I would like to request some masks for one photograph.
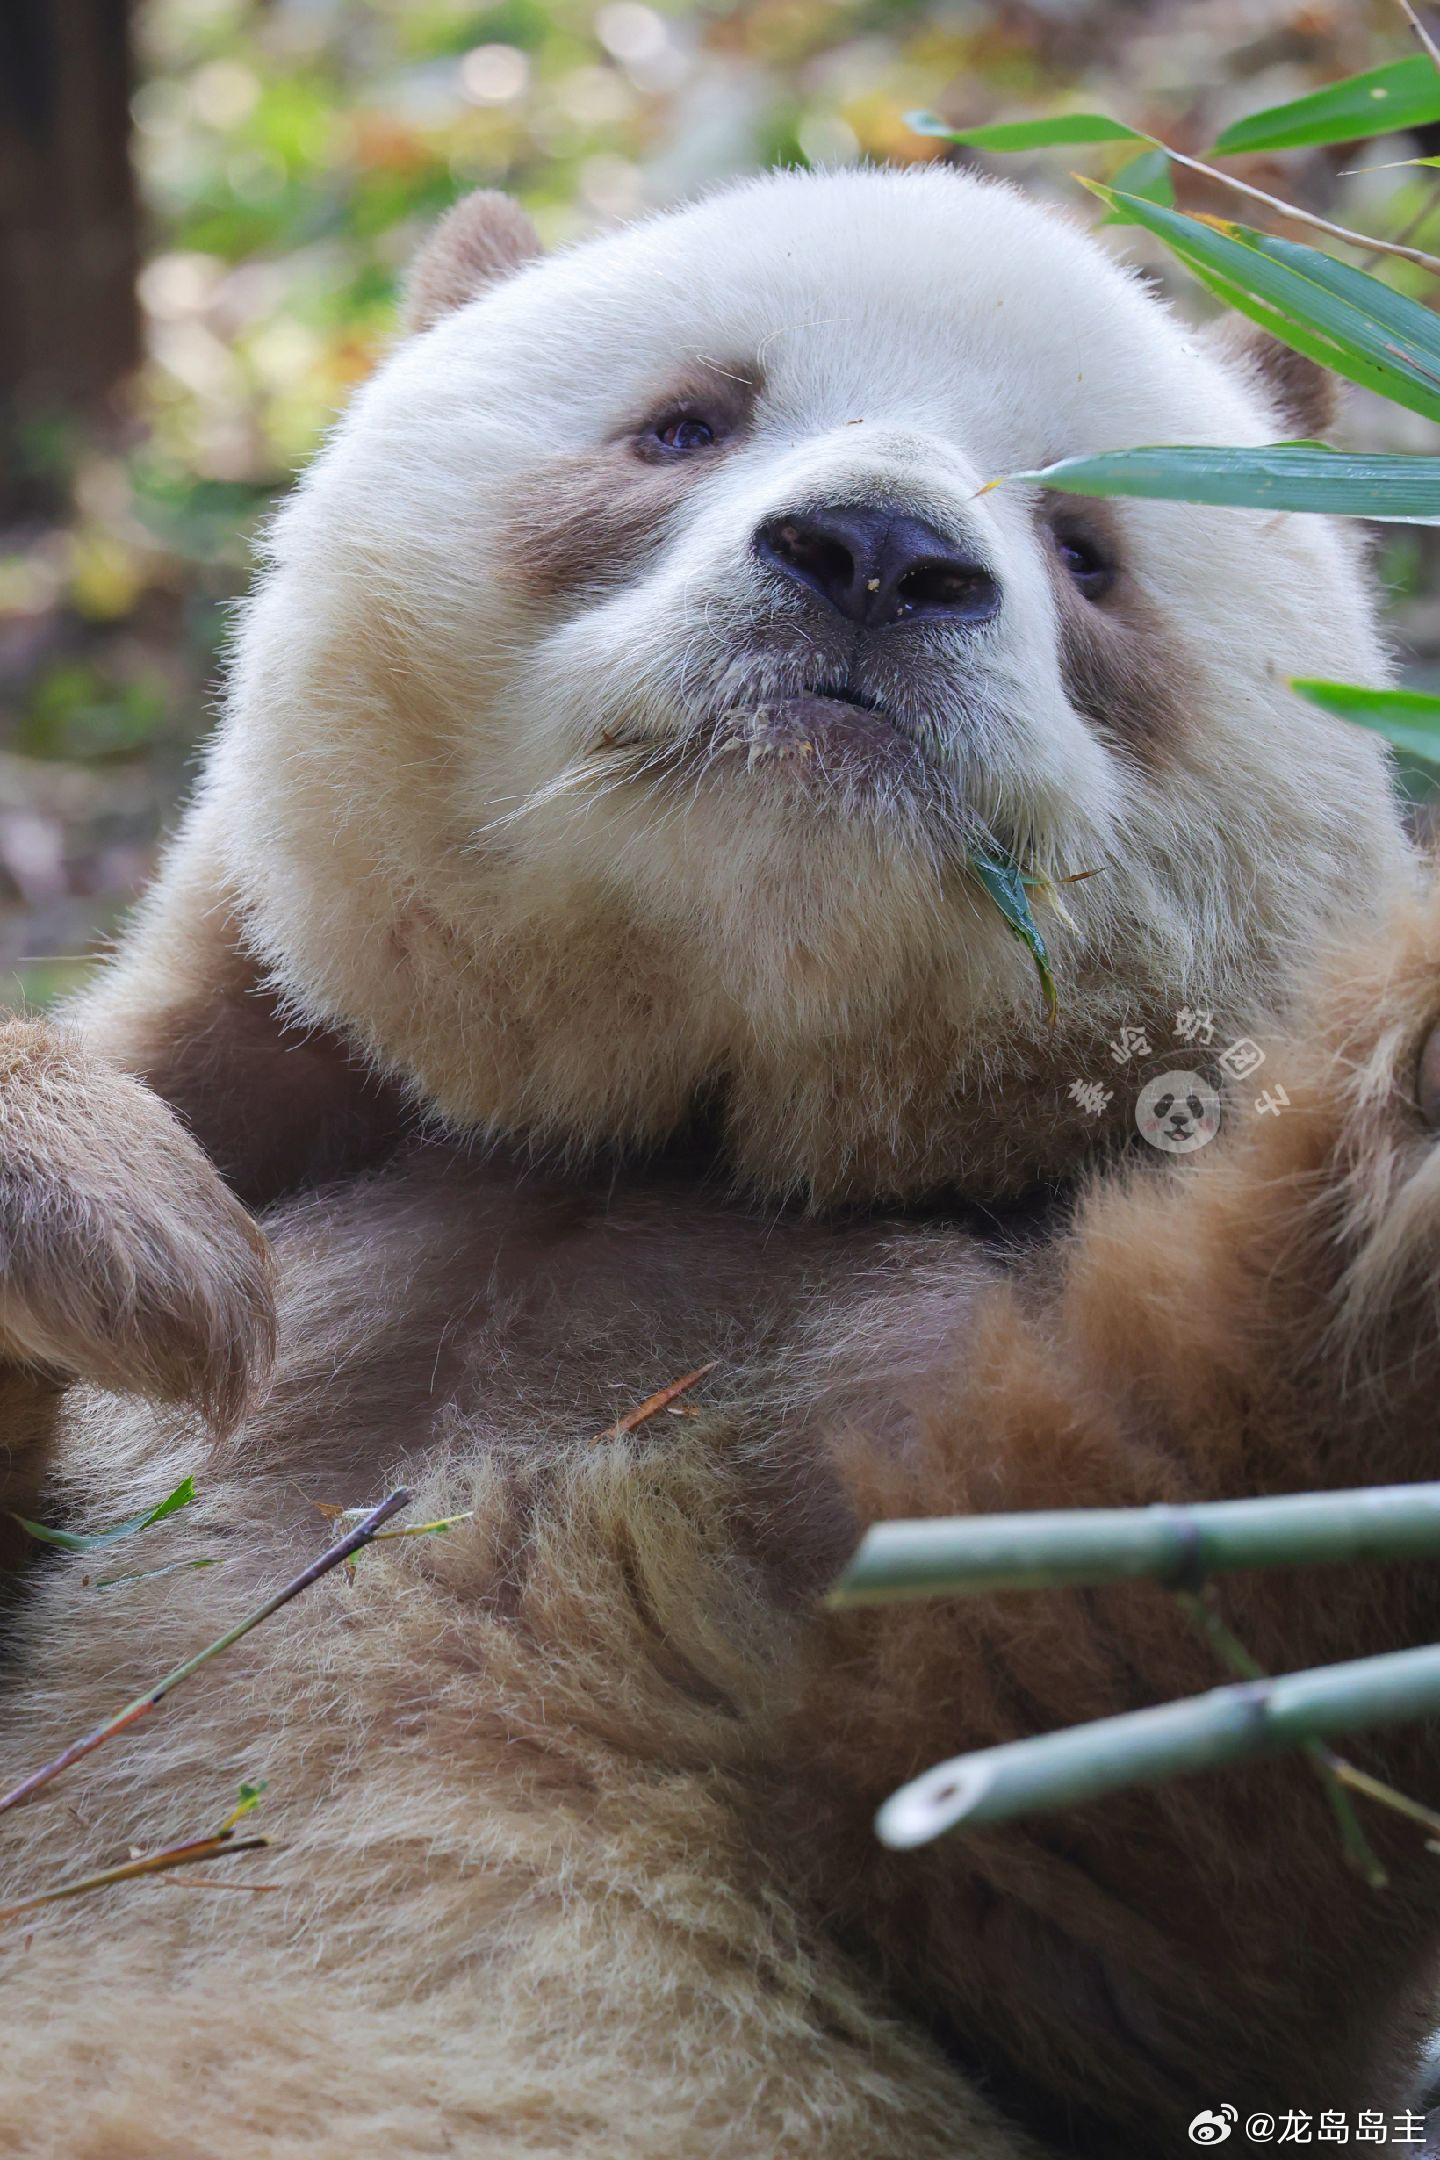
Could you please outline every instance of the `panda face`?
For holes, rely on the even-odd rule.
[[[227,729],[206,783],[217,847],[255,946],[297,1010],[350,1030],[456,1122],[582,1139],[653,1136],[720,1085],[741,1154],[768,1185],[907,1191],[953,1175],[1016,1178],[1074,1152],[1074,1134],[977,1143],[1002,1090],[1030,1090],[1126,1017],[1163,1010],[1189,981],[1239,1020],[1261,1008],[1320,922],[1383,896],[1405,859],[1378,742],[1297,702],[1289,673],[1364,680],[1381,667],[1359,559],[1323,519],[1297,518],[1257,520],[1180,503],[1085,503],[1000,477],[1133,442],[1268,442],[1287,429],[1258,376],[1193,333],[1080,228],[1001,186],[931,169],[770,175],[515,270],[398,344],[274,526],[270,569],[241,632]],[[1054,878],[1092,871],[1043,922],[1061,992],[1061,1025],[1049,1027],[1030,963],[972,870],[978,848]]]
[[[1211,1081],[1192,1071],[1173,1070],[1157,1075],[1146,1084],[1137,1101],[1135,1116],[1138,1129],[1151,1146],[1164,1153],[1176,1155],[1192,1154],[1213,1141],[1221,1127],[1221,1099]]]

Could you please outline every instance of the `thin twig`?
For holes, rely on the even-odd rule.
[[[1424,1828],[1429,1832],[1432,1839],[1440,1839],[1440,1814],[1362,1769],[1347,1759],[1326,1748],[1324,1752],[1337,1779],[1346,1786]]]
[[[1398,242],[1407,242],[1421,231],[1440,205],[1433,192],[1407,220],[1395,237]],[[1383,250],[1377,247],[1370,250],[1366,258],[1365,268],[1382,259]]]
[[[79,1739],[0,1798],[0,1814],[24,1802],[75,1763],[156,1708],[181,1683],[366,1544],[384,1522],[409,1503],[410,1492],[402,1486],[368,1514],[354,1530],[223,1635],[173,1669],[153,1687],[129,1703],[93,1731]]]
[[[157,1878],[163,1886],[174,1889],[231,1892],[248,1895],[274,1893],[282,1890],[287,1886],[279,1882],[228,1882],[209,1877],[177,1876],[172,1873],[164,1873]]]
[[[1315,229],[1358,249],[1409,261],[1440,276],[1440,257],[1396,241],[1386,241],[1369,234],[1360,233],[1292,204],[1238,177],[1174,149],[1155,138],[1148,138],[1174,162],[1266,206],[1281,218]]]
[[[1301,1750],[1314,1766],[1337,1823],[1345,1862],[1373,1889],[1385,1889],[1388,1874],[1365,1834],[1353,1802],[1339,1774],[1339,1758],[1320,1742],[1310,1741]],[[1223,1664],[1241,1680],[1258,1681],[1268,1676],[1224,1620],[1214,1600],[1213,1586],[1198,1592],[1178,1592],[1176,1600],[1209,1643]]]
[[[657,1391],[621,1417],[595,1437],[595,1443],[620,1438],[668,1407],[713,1370],[719,1361],[712,1360]]]
[[[165,1848],[23,1898],[0,1909],[0,1923],[7,1923],[45,1905],[83,1895],[118,1883],[195,1864],[268,1847],[271,1841],[263,1834],[237,1840],[229,1830]],[[279,1885],[247,1886],[273,1888]],[[226,1888],[242,1886],[215,1885]]]
[[[1440,71],[1440,49],[1409,0],[1399,0],[1400,7],[1416,37],[1436,68]]]

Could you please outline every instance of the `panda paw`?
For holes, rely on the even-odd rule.
[[[270,1250],[260,1232],[166,1105],[138,1081],[91,1060],[63,1030],[23,1021],[0,1024],[0,1359],[59,1378],[197,1407],[218,1432],[232,1430],[267,1377],[276,1341]]]

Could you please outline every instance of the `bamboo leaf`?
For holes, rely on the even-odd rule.
[[[1189,216],[1087,179],[1083,184],[1110,208],[1122,207],[1133,222],[1160,237],[1211,291],[1283,342],[1366,387],[1433,420],[1440,420],[1440,319],[1427,308],[1360,271],[1300,243],[1263,235],[1234,222]]]
[[[1369,688],[1315,679],[1295,678],[1290,686],[1302,697],[1320,709],[1358,725],[1379,732],[1399,750],[1430,765],[1440,766],[1440,696],[1414,690]]]
[[[1143,150],[1139,155],[1127,161],[1114,176],[1112,184],[1116,191],[1172,208],[1176,199],[1170,153],[1162,147]],[[1101,223],[1108,225],[1123,225],[1132,222],[1122,210],[1112,210]]]
[[[1299,98],[1246,116],[1223,132],[1213,146],[1212,155],[1230,155],[1354,141],[1415,128],[1440,119],[1440,76],[1426,55],[1416,55],[1357,74]]]
[[[971,148],[1000,152],[1125,141],[1150,145],[1152,137],[1096,112],[1077,112],[1033,120],[979,124],[968,128],[958,128],[933,113],[923,111],[907,114],[905,123],[917,133]]]
[[[970,860],[975,874],[1000,911],[1012,933],[1029,950],[1035,965],[1048,1017],[1053,1021],[1058,1010],[1058,1000],[1047,947],[1036,925],[1029,901],[1024,875],[1013,863],[972,848]]]
[[[1440,458],[1399,455],[1346,455],[1318,445],[1289,443],[1250,448],[1195,446],[1152,446],[1072,459],[1005,477],[1047,489],[1084,495],[1173,500],[1249,509],[1358,516],[1380,521],[1427,524],[1440,522]]]
[[[38,1524],[18,1515],[13,1517],[31,1537],[38,1541],[72,1553],[83,1553],[107,1546],[156,1524],[193,1502],[196,1496],[193,1476],[187,1475],[173,1491],[155,1507],[137,1514],[101,1532],[86,1534],[75,1533]]]

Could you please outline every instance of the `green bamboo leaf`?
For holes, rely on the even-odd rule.
[[[1114,176],[1112,184],[1116,190],[1146,201],[1172,208],[1175,198],[1172,163],[1168,151],[1159,147],[1146,150],[1126,162]],[[1117,210],[1109,213],[1101,223],[1108,225],[1123,225],[1132,221],[1121,211]]]
[[[1324,513],[1403,523],[1440,523],[1440,458],[1399,455],[1346,455],[1316,444],[1289,443],[1250,448],[1195,446],[1152,446],[1064,460],[1048,467],[1005,476],[1041,488],[1090,496],[1119,496],[1183,501],[1260,510]]]
[[[1212,154],[1227,155],[1354,141],[1415,128],[1440,119],[1440,74],[1426,56],[1419,54],[1358,74],[1291,101],[1248,115],[1224,131],[1214,144]]]
[[[107,1546],[158,1523],[193,1502],[196,1496],[193,1476],[187,1475],[173,1491],[156,1506],[97,1533],[79,1534],[38,1524],[18,1515],[12,1517],[36,1540],[73,1553],[83,1553]]]
[[[1285,343],[1345,376],[1428,418],[1440,421],[1440,317],[1370,276],[1302,244],[1265,235],[1229,221],[1192,217],[1087,179],[1082,183],[1109,208],[1122,208],[1133,222],[1160,237],[1212,292]]]
[[[1092,112],[1077,112],[1033,120],[982,124],[961,129],[931,113],[922,111],[906,114],[906,123],[915,132],[972,148],[1001,152],[1119,141],[1152,144],[1153,138],[1107,116]]]
[[[1370,688],[1316,679],[1294,678],[1290,685],[1299,695],[1323,711],[1382,734],[1401,752],[1440,767],[1440,696],[1415,690]]]
[[[1012,933],[1030,952],[1036,968],[1048,1016],[1053,1020],[1058,1010],[1058,999],[1047,948],[1035,922],[1026,889],[1025,877],[1016,864],[976,849],[971,850],[970,861],[975,874],[1000,911]]]

